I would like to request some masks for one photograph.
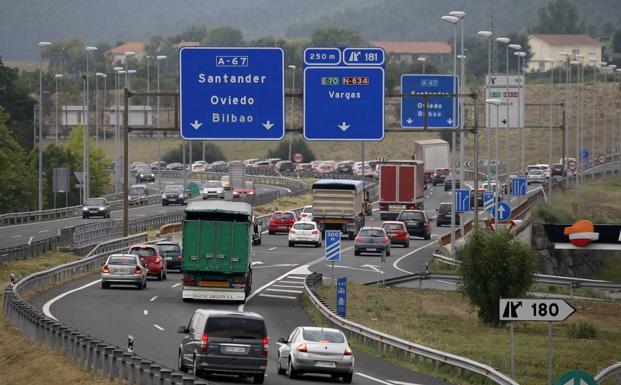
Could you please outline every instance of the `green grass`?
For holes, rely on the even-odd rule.
[[[617,253],[614,253],[618,255],[607,255],[603,257],[603,261],[602,265],[593,273],[588,276],[588,278],[606,280],[610,281],[617,282],[621,281],[621,259]]]

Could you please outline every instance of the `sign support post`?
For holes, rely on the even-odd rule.
[[[514,322],[510,322],[510,366],[511,378],[515,378],[514,361]]]
[[[552,340],[552,322],[548,321],[548,353],[548,385],[552,385],[552,366],[553,361]]]

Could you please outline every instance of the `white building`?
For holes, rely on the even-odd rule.
[[[135,127],[143,127],[152,125],[152,110],[151,106],[145,105],[130,105],[129,108],[129,115],[128,117],[129,125]],[[111,106],[109,109],[109,121],[110,126],[116,126],[116,119],[117,115],[116,106]],[[118,114],[120,127],[123,125],[123,120],[124,106],[119,106]]]

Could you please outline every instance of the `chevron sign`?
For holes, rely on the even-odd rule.
[[[325,256],[327,261],[332,262],[339,262],[341,259],[341,231],[334,231],[326,230],[325,233]]]

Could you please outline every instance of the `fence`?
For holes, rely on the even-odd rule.
[[[30,304],[24,301],[21,297],[36,290],[44,289],[83,274],[99,270],[107,257],[112,253],[126,251],[129,246],[146,240],[146,233],[101,243],[84,259],[32,274],[22,279],[15,284],[4,289],[4,297],[3,310],[7,321],[22,331],[24,335],[33,341],[47,345],[55,351],[63,354],[73,363],[89,371],[95,375],[123,384],[132,385],[207,385],[207,382],[177,371],[165,367],[136,354],[127,352],[121,348],[92,337],[57,321],[46,317]]]

